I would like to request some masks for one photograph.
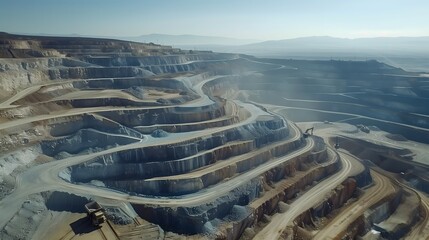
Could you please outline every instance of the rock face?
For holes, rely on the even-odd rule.
[[[84,164],[76,166],[71,169],[71,174],[73,181],[88,181],[94,179],[104,181],[107,186],[132,192],[151,195],[172,195],[189,193],[205,188],[237,173],[244,172],[269,160],[273,157],[279,157],[301,146],[301,140],[292,141],[278,144],[272,149],[267,145],[288,138],[288,128],[277,118],[271,118],[263,121],[218,133],[208,138],[199,138],[171,145],[163,145],[123,151],[113,155],[99,157],[93,161],[89,161]],[[221,160],[227,160],[233,163],[210,172],[202,173],[197,177],[162,179],[157,180],[149,178],[180,174],[184,174],[215,163]],[[267,150],[263,151],[257,150],[266,146]]]
[[[311,153],[305,156],[292,159],[267,172],[258,178],[254,179],[242,188],[238,188],[232,191],[229,195],[220,197],[214,202],[208,202],[207,204],[188,208],[180,207],[173,211],[169,208],[165,209],[154,206],[149,206],[135,205],[136,211],[142,216],[149,217],[151,220],[172,231],[182,233],[197,233],[204,232],[208,222],[216,222],[216,219],[223,219],[225,225],[229,221],[233,220],[232,225],[228,224],[229,231],[221,235],[227,238],[238,239],[245,229],[262,220],[266,214],[272,214],[277,208],[278,201],[286,201],[293,198],[294,195],[306,186],[310,185],[314,181],[320,180],[338,169],[338,159],[334,158],[326,166],[305,172],[303,176],[293,178],[294,173],[304,159],[311,161]],[[291,182],[294,184],[284,185],[279,190],[278,195],[274,195],[270,192],[264,193],[263,189],[265,184],[269,182],[274,183]],[[250,208],[238,216],[234,212],[238,205],[243,206],[249,204]],[[173,224],[171,224],[179,219],[181,224]]]
[[[231,218],[233,213],[234,206],[240,205],[244,206],[250,201],[258,197],[259,193],[262,189],[260,182],[256,180],[252,180],[243,186],[236,189],[227,196],[219,197],[216,201],[207,203],[196,207],[178,207],[177,209],[163,208],[153,206],[133,205],[139,215],[146,218],[150,221],[161,225],[164,229],[180,233],[193,234],[204,232],[206,223],[211,220],[218,219]],[[251,214],[251,212],[245,211],[244,216]],[[243,216],[235,216],[236,220],[241,219]]]
[[[42,149],[43,153],[49,156],[55,156],[61,152],[66,152],[70,154],[76,154],[86,149],[93,148],[102,148],[108,146],[120,145],[124,145],[132,143],[138,141],[137,139],[105,134],[91,129],[83,129],[70,136],[55,140],[42,142]]]
[[[342,206],[350,199],[355,195],[356,195],[356,191],[357,185],[355,180],[349,178],[334,190],[326,201],[316,206],[310,210],[311,214],[311,217],[315,217],[319,218],[327,216],[331,212],[336,209],[340,208]]]
[[[410,185],[418,189],[427,193],[429,192],[428,181],[426,176],[429,169],[427,165],[412,161],[409,156],[414,154],[409,149],[384,146],[379,146],[368,141],[356,139],[354,140],[346,139],[342,139],[343,147],[353,154],[363,159],[366,159],[366,169],[369,166],[377,166],[387,171],[403,175],[404,179],[409,182]],[[368,174],[363,174],[355,177],[357,180],[366,181],[368,180]]]
[[[353,176],[353,178],[356,182],[357,187],[362,188],[366,186],[367,186],[372,183],[372,177],[370,173],[370,168],[367,166],[369,165],[364,165],[364,171],[363,171],[355,176]]]
[[[194,196],[194,204],[175,207],[153,204],[133,204],[138,214],[150,221],[159,224],[163,229],[185,234],[210,234],[214,237],[238,238],[250,223],[249,217],[255,216],[252,221],[260,221],[263,215],[271,213],[277,205],[253,207],[246,206],[264,197],[264,202],[272,201],[264,192],[265,185],[283,181],[298,171],[306,171],[305,175],[295,179],[293,187],[281,189],[285,200],[293,197],[301,188],[334,172],[338,167],[337,161],[327,161],[328,155],[324,142],[319,138],[304,139],[296,126],[280,116],[268,112],[262,107],[234,100],[239,75],[279,68],[276,64],[261,63],[240,55],[205,52],[189,52],[153,44],[139,44],[113,40],[60,38],[41,37],[36,39],[22,36],[7,35],[1,44],[0,53],[11,60],[0,62],[1,74],[17,75],[22,81],[10,86],[3,94],[10,97],[22,88],[30,87],[3,106],[2,116],[11,119],[18,117],[20,121],[15,127],[29,127],[28,122],[44,130],[45,138],[39,144],[42,153],[69,166],[58,173],[67,184],[89,188],[97,187],[108,191],[113,190],[145,199],[169,198],[173,201]],[[54,202],[72,196],[55,193],[49,198],[48,205],[57,209],[72,209]],[[220,189],[221,194],[211,193],[212,189]],[[322,165],[313,169],[318,164]]]
[[[372,218],[374,225],[374,229],[380,232],[382,237],[389,239],[399,239],[405,236],[411,229],[414,224],[419,218],[419,198],[415,192],[407,190],[400,192],[397,197],[390,201],[388,205],[384,204],[374,209],[373,214],[376,218]]]
[[[405,110],[404,106],[393,103],[388,109],[381,106],[371,109],[350,100],[360,96],[353,96],[344,101],[340,95],[324,94],[337,91],[357,92],[337,80],[343,77],[362,87],[369,83],[360,79],[370,74],[376,88],[384,89],[386,79],[395,80],[394,84],[408,86],[402,78],[385,75],[403,74],[400,70],[375,62],[351,62],[285,61],[259,59],[244,55],[182,50],[154,44],[143,44],[104,39],[36,37],[0,34],[0,90],[0,141],[4,157],[0,159],[0,189],[14,190],[11,199],[4,193],[6,205],[19,209],[28,206],[21,203],[28,192],[44,191],[45,208],[40,208],[40,216],[50,211],[79,212],[90,197],[107,204],[110,222],[123,225],[137,224],[137,214],[147,222],[143,227],[135,226],[129,229],[145,236],[146,230],[157,232],[149,236],[172,239],[182,234],[189,238],[230,239],[251,238],[276,218],[274,214],[292,211],[289,204],[310,188],[325,186],[320,182],[336,173],[350,162],[340,158],[340,154],[326,144],[322,137],[305,134],[292,122],[277,113],[276,108],[252,102],[258,98],[291,103],[291,117],[302,117],[294,110],[313,104],[326,111],[344,111],[358,115],[365,111],[370,117],[396,121],[398,116],[388,116],[394,110]],[[340,138],[342,148],[363,159],[370,159],[346,181],[347,168],[329,181],[343,182],[308,210],[304,209],[292,226],[284,231],[286,235],[311,238],[314,229],[323,226],[323,220],[338,212],[351,199],[358,198],[365,187],[372,183],[370,168],[376,166],[400,174],[402,169],[414,171],[402,173],[411,183],[425,188],[425,171],[418,172],[409,161],[413,154],[405,148],[380,147],[369,141]],[[402,215],[408,216],[407,222],[415,222],[417,207],[407,208],[407,204],[420,206],[416,195],[399,191],[379,202],[350,225],[346,235],[352,237],[365,234],[371,228],[378,229],[385,238],[401,238],[410,226],[399,220]],[[278,82],[278,91],[298,97],[323,96],[318,103],[283,98],[281,94],[268,94],[273,82]],[[24,214],[17,214],[13,221],[5,222],[0,218],[1,233],[13,230],[20,218],[30,219]],[[359,134],[377,131],[374,127],[361,127],[348,132]],[[382,95],[368,92],[367,103],[377,103]],[[343,67],[338,76],[320,68]],[[41,164],[27,173],[21,165]],[[326,86],[315,81],[321,78],[333,81]],[[261,85],[259,81],[270,74],[274,77]],[[408,124],[413,122],[406,113],[401,120]],[[373,78],[385,67],[379,83]],[[258,86],[257,97],[247,91]],[[425,101],[412,108],[421,111]],[[355,110],[348,109],[350,103],[357,105]],[[416,126],[424,127],[426,123],[417,121]],[[18,174],[19,178],[16,185],[12,178]],[[2,214],[8,215],[10,211],[3,210]],[[419,85],[420,81],[410,76]]]
[[[426,193],[429,193],[429,180],[427,179],[425,171],[419,171],[415,173],[410,173],[405,176],[405,178],[409,183],[411,185],[417,189],[418,189]]]

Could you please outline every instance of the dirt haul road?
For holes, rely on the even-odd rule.
[[[338,239],[346,230],[348,226],[352,223],[360,216],[369,208],[395,192],[396,188],[390,180],[390,179],[375,171],[371,170],[371,175],[373,179],[374,185],[366,190],[364,194],[355,202],[341,211],[341,213],[334,218],[330,220],[329,224],[319,231],[314,237],[314,239]]]
[[[179,199],[159,198],[146,198],[134,196],[104,188],[98,188],[91,186],[73,184],[65,181],[59,177],[59,173],[68,167],[79,163],[87,161],[97,156],[122,150],[141,147],[145,145],[155,145],[161,143],[146,143],[147,139],[141,142],[109,149],[104,151],[88,155],[73,157],[59,161],[52,162],[37,166],[25,172],[17,177],[17,185],[15,191],[0,202],[0,211],[5,217],[0,219],[0,227],[7,223],[8,219],[6,216],[12,217],[19,208],[26,197],[31,194],[51,190],[61,190],[82,195],[88,195],[88,193],[96,197],[126,201],[134,203],[176,207],[179,206],[190,206],[197,205],[202,202],[208,202],[221,196],[269,170],[285,162],[311,150],[314,145],[313,139],[308,139],[304,147],[292,152],[284,157],[274,159],[269,162],[243,174],[225,183],[217,185],[194,194],[186,195]],[[295,125],[291,124],[295,132],[300,133]],[[169,144],[164,139],[161,144]],[[209,133],[202,132],[201,135],[205,135]],[[193,134],[191,138],[196,137]]]
[[[342,164],[342,167],[340,171],[326,179],[322,181],[314,187],[312,188],[297,199],[291,204],[289,210],[284,213],[273,216],[270,223],[261,230],[253,239],[257,240],[274,239],[279,239],[280,236],[289,224],[300,214],[318,203],[322,200],[321,197],[325,195],[344,181],[349,175],[351,171],[353,171],[352,167],[355,160],[344,154],[340,153],[340,160]]]

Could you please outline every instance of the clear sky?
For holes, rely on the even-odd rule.
[[[290,38],[308,36],[328,36],[353,38],[360,37],[395,36],[429,36],[429,0],[423,0],[127,0],[0,0],[0,31],[26,33],[67,34],[74,34],[108,36],[135,36],[154,33],[175,34],[189,34],[265,40]]]

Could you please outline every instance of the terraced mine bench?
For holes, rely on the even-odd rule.
[[[314,97],[316,93],[324,93],[319,106],[326,111],[346,109],[351,104],[360,106],[346,114],[355,116],[368,108],[354,101],[356,95],[341,103],[344,96],[327,94],[339,80],[329,72],[332,66],[357,69],[351,76],[342,71],[345,79],[361,84],[359,78],[384,71],[390,74],[402,72],[377,62],[331,62],[260,59],[245,55],[181,50],[166,46],[105,39],[20,36],[0,33],[0,139],[1,143],[0,170],[0,221],[0,239],[27,238],[45,239],[56,238],[72,238],[79,233],[92,238],[149,238],[181,239],[185,237],[196,239],[273,239],[282,236],[327,236],[325,231],[312,231],[311,226],[322,226],[328,230],[332,225],[316,224],[311,220],[328,216],[334,224],[345,215],[330,216],[333,212],[358,207],[360,201],[370,202],[341,224],[341,232],[335,232],[335,237],[366,235],[369,229],[360,227],[364,223],[383,232],[383,236],[403,236],[409,229],[411,237],[425,230],[428,222],[413,218],[419,225],[415,230],[399,227],[398,216],[415,214],[417,208],[407,209],[406,204],[413,203],[429,213],[427,200],[422,193],[405,187],[402,183],[390,181],[389,173],[374,173],[375,166],[347,155],[351,153],[363,157],[372,150],[361,151],[362,145],[378,148],[355,136],[378,134],[374,127],[367,133],[334,129],[338,125],[328,122],[333,130],[304,135],[299,127],[285,116],[285,109],[255,102],[265,100],[290,104],[287,115],[297,119],[301,117],[298,109],[306,107],[311,100],[299,101],[285,98],[278,94],[265,95],[275,83],[286,94]],[[92,199],[106,207],[107,222],[98,229],[82,230],[83,206]],[[415,156],[405,149],[386,147],[388,154],[371,155],[370,161],[383,167],[387,158],[412,166],[406,176],[410,179],[425,174],[414,170],[415,164],[406,162]],[[343,134],[338,145],[350,152],[335,151],[331,145],[333,135]],[[314,85],[320,70],[331,85]],[[380,81],[393,78],[396,84],[408,84],[402,77],[386,75]],[[420,128],[412,128],[422,140],[425,123],[420,121]],[[52,222],[59,236],[50,235],[46,230]],[[377,212],[387,205],[398,212]],[[251,92],[262,80],[265,89]],[[379,117],[379,112],[370,110],[367,117]],[[379,96],[371,95],[367,102],[376,102]],[[384,195],[377,193],[384,187],[390,191]],[[409,74],[419,87],[424,84]],[[337,101],[333,107],[322,101]],[[351,90],[341,84],[339,90]],[[413,122],[404,117],[405,124]]]

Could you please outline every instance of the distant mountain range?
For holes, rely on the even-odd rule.
[[[243,39],[223,37],[211,36],[196,35],[186,34],[180,35],[158,34],[151,34],[136,36],[99,36],[95,35],[69,34],[57,34],[35,33],[24,33],[14,32],[13,34],[23,35],[46,36],[78,37],[104,38],[113,39],[117,39],[129,41],[142,42],[147,43],[152,42],[158,44],[174,46],[189,46],[187,47],[196,46],[218,45],[227,46],[231,46],[244,45],[254,43],[261,42],[261,40],[251,39]]]
[[[241,45],[259,42],[258,40],[250,39],[241,39],[221,37],[208,36],[192,35],[178,35],[156,34],[151,34],[147,35],[143,35],[135,37],[130,37],[120,38],[132,41],[145,42],[150,42],[157,43],[165,45],[181,46],[182,45],[191,46],[196,45],[194,46],[207,45]]]
[[[304,59],[312,59],[327,60],[331,59],[352,60],[360,60],[375,59],[397,67],[403,68],[409,71],[420,71],[429,72],[429,37],[387,37],[350,39],[321,36],[268,41],[239,45],[201,44],[192,44],[174,45],[183,49],[204,50],[210,50],[218,52],[230,52],[247,54],[260,57]]]
[[[139,38],[145,41],[150,41],[163,44],[172,45],[183,49],[200,50],[209,50],[217,52],[227,52],[242,53],[262,57],[327,60],[331,59],[354,60],[360,60],[375,59],[397,67],[403,68],[410,71],[429,71],[429,37],[394,37],[360,38],[354,39],[327,37],[308,37],[239,44],[237,39],[220,38],[203,36],[183,35],[179,36],[163,35],[158,38],[165,42],[155,41],[158,40],[146,36],[155,37],[158,35],[146,35]],[[139,41],[137,37],[129,40]]]
[[[429,53],[429,36],[419,37],[392,37],[360,38],[352,39],[323,36],[305,37],[279,40],[261,41],[253,39],[242,39],[211,36],[189,35],[148,34],[134,37],[102,36],[81,35],[75,34],[62,35],[60,36],[79,37],[90,37],[109,38],[140,42],[151,42],[164,45],[169,45],[188,49],[203,50],[208,50],[257,54],[264,53],[275,53],[283,55],[286,53],[290,54],[299,53],[308,53],[312,54],[321,53],[364,53],[365,56],[369,53],[377,54],[381,53],[402,54],[408,53],[421,55]],[[49,36],[57,36],[59,35],[39,34]]]
[[[260,41],[249,39],[239,39],[219,37],[188,35],[151,34],[137,37],[125,37],[120,39],[142,42],[152,42],[166,45],[170,45],[184,49],[201,50],[210,50],[220,52],[230,52],[241,53],[259,56],[279,57],[326,58],[382,58],[387,56],[392,57],[429,57],[429,37],[386,37],[349,39],[324,36],[306,37],[280,40]]]
[[[101,36],[96,36],[71,34],[60,36],[77,37],[92,37],[117,39],[140,42],[151,42],[185,49],[196,50],[209,50],[217,52],[228,52],[248,54],[260,57],[270,57],[304,59],[343,59],[355,60],[376,59],[392,65],[405,68],[411,71],[429,71],[429,37],[392,37],[362,38],[352,39],[323,36],[306,37],[280,40],[260,41],[253,39],[241,39],[211,36],[187,35],[152,34],[133,37]],[[40,34],[38,35],[55,36],[47,34]]]
[[[362,38],[352,39],[319,36],[315,37],[307,37],[290,39],[266,41],[254,43],[238,45],[216,44],[200,42],[202,44],[173,44],[180,47],[201,50],[206,50],[210,49],[215,51],[238,52],[258,55],[263,54],[289,55],[300,54],[326,54],[333,53],[337,54],[342,53],[362,55],[375,54],[408,55],[427,55],[429,52],[429,37],[390,37],[368,38]]]
[[[323,37],[306,37],[304,38],[286,39],[284,40],[268,41],[252,44],[245,45],[240,47],[241,50],[251,51],[252,49],[255,51],[261,51],[291,52],[289,53],[298,52],[329,53],[336,53],[340,52],[344,53],[348,52],[353,53],[373,53],[378,54],[382,53],[403,54],[427,54],[429,51],[429,37],[390,37],[368,38],[347,39],[343,38]]]

